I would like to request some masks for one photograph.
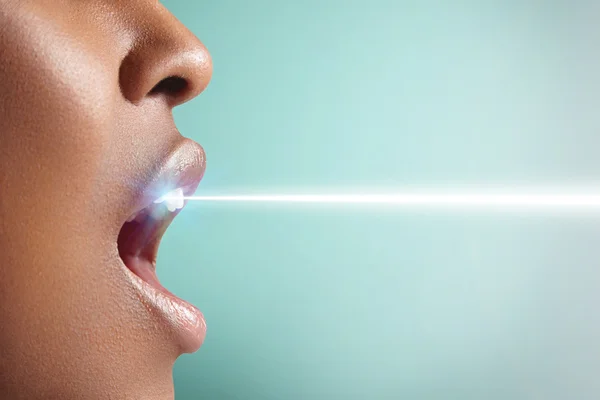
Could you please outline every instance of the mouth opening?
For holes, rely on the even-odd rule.
[[[125,265],[131,272],[150,285],[162,291],[166,291],[159,282],[156,273],[156,261],[160,242],[166,230],[176,215],[178,210],[172,212],[162,203],[157,203],[150,206],[142,210],[123,224],[119,233],[117,241],[117,246],[120,257]]]

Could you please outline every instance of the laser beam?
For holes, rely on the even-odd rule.
[[[394,206],[456,207],[534,208],[592,209],[600,209],[600,194],[496,194],[474,193],[434,194],[426,193],[407,193],[403,194],[302,194],[298,195],[282,194],[254,195],[221,195],[185,196],[184,200],[198,202],[243,202],[266,203],[301,203],[346,204],[386,204]]]

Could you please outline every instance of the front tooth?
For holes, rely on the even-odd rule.
[[[184,204],[184,194],[182,189],[180,188],[179,187],[176,191],[176,195],[174,199],[175,200],[174,203],[176,209],[180,209],[183,208]]]
[[[184,196],[182,188],[178,188],[155,200],[154,203],[158,204],[164,202],[166,207],[170,212],[174,212],[174,211],[183,207],[184,205]]]
[[[167,201],[166,205],[167,209],[171,212],[173,212],[177,209],[176,208],[172,202],[168,201]]]

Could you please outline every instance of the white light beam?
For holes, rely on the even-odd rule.
[[[477,207],[524,208],[559,208],[576,209],[583,208],[600,209],[600,194],[476,194],[426,194],[410,193],[408,194],[312,194],[292,195],[288,194],[252,195],[240,195],[186,196],[183,200],[205,202],[248,202],[271,203],[306,203],[361,204],[386,204],[398,206],[461,207]]]

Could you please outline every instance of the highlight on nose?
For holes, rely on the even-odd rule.
[[[172,32],[167,30],[168,26],[159,31],[140,34],[141,39],[134,42],[133,46],[121,64],[119,74],[119,81],[124,98],[137,105],[146,97],[161,96],[166,100],[170,107],[175,107],[197,96],[207,87],[212,75],[212,63],[209,53],[202,43],[190,31],[184,31],[178,26],[172,27]]]

